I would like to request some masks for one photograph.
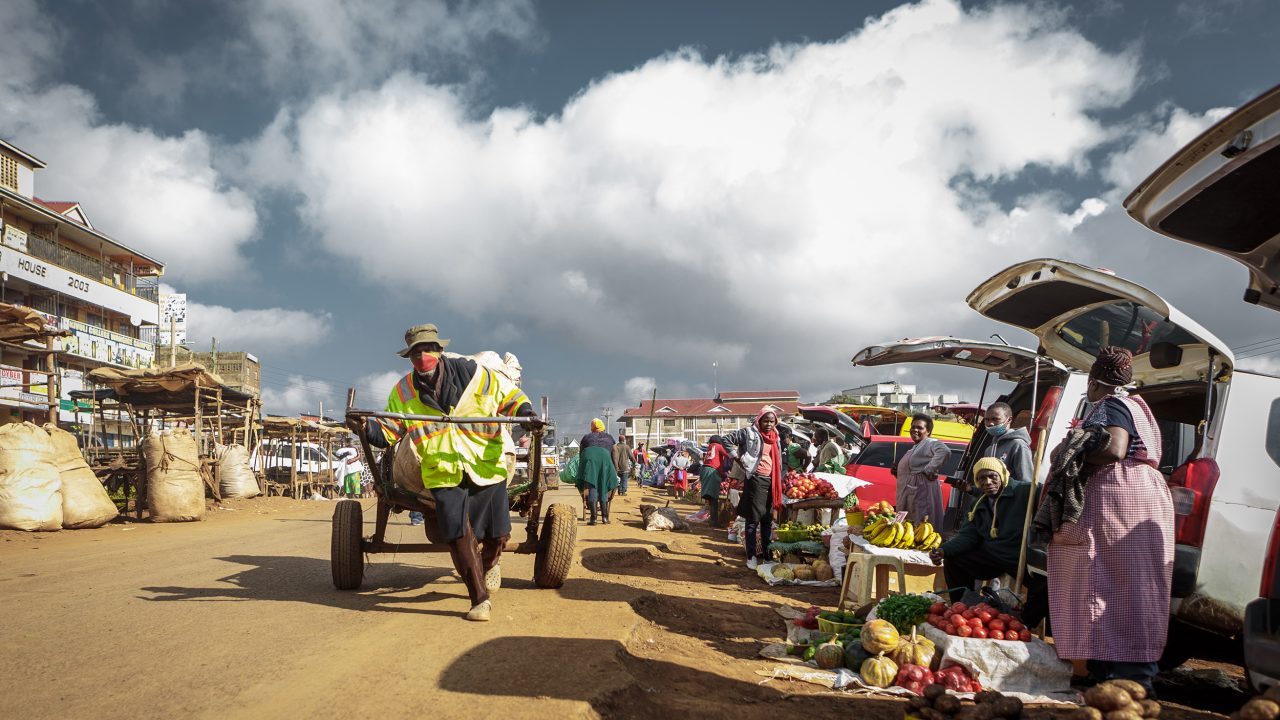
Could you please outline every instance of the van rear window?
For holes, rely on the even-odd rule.
[[[894,449],[898,443],[873,442],[856,458],[855,464],[885,468],[892,467],[895,463]]]
[[[1071,345],[1095,356],[1103,346],[1118,346],[1129,350],[1135,355],[1147,354],[1154,343],[1165,342],[1180,346],[1199,344],[1195,338],[1176,324],[1158,315],[1147,307],[1126,301],[1100,306],[1065,323],[1058,331],[1058,335]]]

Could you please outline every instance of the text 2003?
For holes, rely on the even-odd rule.
[[[67,287],[86,293],[90,292],[90,287],[87,281],[72,277],[68,279]]]

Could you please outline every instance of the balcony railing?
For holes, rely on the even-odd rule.
[[[48,261],[97,281],[154,302],[158,302],[158,279],[147,276],[139,277],[130,272],[128,268],[112,261],[96,258],[71,249],[33,231],[28,233],[28,254]]]

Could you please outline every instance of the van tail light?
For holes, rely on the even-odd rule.
[[[1063,386],[1053,386],[1047,390],[1029,429],[1030,440],[1030,446],[1033,452],[1038,452],[1044,436],[1063,394]]]
[[[1175,512],[1175,543],[1197,547],[1202,547],[1213,492],[1220,477],[1220,468],[1214,458],[1197,458],[1175,469],[1169,481]]]
[[[1277,572],[1277,566],[1280,562],[1280,511],[1278,511],[1271,532],[1263,567],[1263,571],[1259,596],[1267,598],[1280,598],[1280,588],[1276,588]]]

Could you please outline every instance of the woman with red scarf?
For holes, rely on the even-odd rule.
[[[724,436],[724,444],[729,453],[741,466],[746,476],[743,493],[737,511],[745,520],[747,567],[754,570],[762,559],[770,541],[773,521],[773,512],[782,506],[781,474],[782,470],[782,456],[777,428],[777,416],[771,411],[762,409],[751,426],[737,430]],[[757,547],[756,534],[759,528],[761,546]]]

